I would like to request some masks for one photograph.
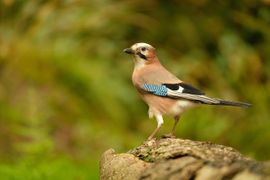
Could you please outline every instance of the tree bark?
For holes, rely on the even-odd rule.
[[[140,146],[133,149],[126,153],[116,153],[112,148],[103,153],[100,163],[100,179],[104,180],[137,179],[149,180],[154,179],[163,180],[167,179],[174,180],[187,180],[191,179],[200,180],[224,180],[228,179],[239,180],[261,180],[270,179],[270,162],[258,162],[249,158],[245,157],[233,148],[207,142],[203,142],[171,138],[165,138],[167,139],[153,140],[149,141]]]

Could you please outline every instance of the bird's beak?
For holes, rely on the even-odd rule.
[[[122,51],[128,54],[134,54],[134,52],[131,48],[127,48]]]

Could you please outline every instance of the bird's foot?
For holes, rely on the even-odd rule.
[[[160,137],[163,138],[165,139],[166,138],[176,138],[176,136],[172,133],[168,133],[170,134],[165,134]]]
[[[145,141],[144,141],[143,145],[147,146],[151,146],[156,145],[156,138],[149,138]]]

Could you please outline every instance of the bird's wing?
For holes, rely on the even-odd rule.
[[[143,84],[143,90],[158,96],[162,96],[177,99],[185,99],[193,101],[198,103],[214,105],[236,106],[241,107],[248,107],[252,105],[244,102],[229,101],[216,98],[211,98],[207,96],[201,91],[188,84],[181,82],[182,83],[170,84],[163,84],[159,85],[153,84],[146,84],[148,83]]]
[[[183,83],[169,84],[160,84],[162,85],[149,84],[145,83],[143,86],[144,90],[155,95],[160,96],[168,97],[176,99],[180,98],[187,99],[193,101],[209,104],[219,104],[220,101],[213,98],[210,98],[206,96],[205,95],[203,92],[197,89],[192,86],[182,82]]]
[[[185,83],[181,82],[182,83],[170,83],[156,84],[144,83],[143,85],[143,89],[146,91],[156,95],[163,96],[169,96],[176,97],[182,94],[200,95],[204,95],[206,94],[194,87]]]
[[[161,96],[168,97],[176,99],[181,98],[190,100],[195,101],[203,102],[208,104],[209,103],[213,103],[211,104],[218,103],[218,102],[204,95],[204,93],[198,89],[192,86],[185,83],[181,82],[182,83],[170,84],[165,83],[160,85],[154,84],[149,84],[147,83],[143,84],[143,89],[148,92],[158,96]]]

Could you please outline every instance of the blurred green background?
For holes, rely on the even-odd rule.
[[[140,99],[131,82],[133,63],[130,57],[121,51],[137,42],[148,42],[157,48],[159,57],[164,66],[182,79],[205,91],[209,96],[249,102],[253,104],[252,108],[244,109],[208,106],[196,108],[184,114],[177,130],[178,137],[212,142],[232,146],[244,154],[258,160],[270,160],[270,82],[270,0],[264,0],[182,0],[177,1],[131,0],[127,1],[111,0],[1,0],[0,5],[0,165],[0,179],[98,179],[98,162],[102,153],[109,148],[113,148],[120,152],[124,152],[141,144],[156,126],[155,120],[148,120],[147,107]],[[169,132],[173,124],[173,119],[167,118],[159,135]]]

